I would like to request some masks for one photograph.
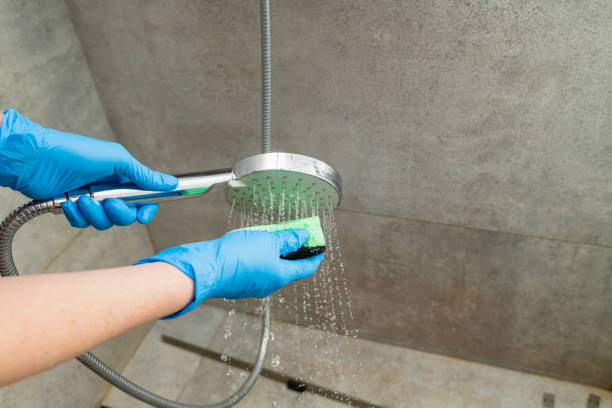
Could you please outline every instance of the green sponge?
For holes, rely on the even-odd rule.
[[[304,247],[312,247],[325,246],[325,240],[323,231],[321,227],[319,216],[313,216],[313,217],[291,220],[276,224],[252,226],[235,230],[233,231],[248,230],[253,230],[273,232],[285,230],[291,230],[304,229],[309,232],[309,239],[304,245]]]
[[[316,255],[325,251],[325,240],[323,231],[321,227],[319,216],[313,216],[313,217],[291,220],[276,224],[255,226],[238,229],[230,232],[245,230],[252,230],[273,232],[285,230],[291,230],[304,229],[309,232],[309,240],[297,251],[282,257],[286,259],[300,259]]]

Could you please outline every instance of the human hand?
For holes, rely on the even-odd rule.
[[[50,198],[100,180],[109,181],[132,181],[142,189],[165,191],[175,189],[178,182],[174,176],[156,172],[141,164],[120,144],[86,137],[45,128],[31,121],[14,110],[9,109],[4,112],[0,129],[0,185],[14,189],[33,199],[41,200]],[[91,225],[100,230],[107,229],[114,225],[128,225],[134,222],[147,223],[152,219],[157,209],[157,204],[134,204],[115,199],[107,200],[103,203],[98,202],[87,196],[82,196],[77,202],[67,201],[61,205],[71,226],[82,228]]]
[[[324,258],[324,254],[302,260],[287,260],[279,257],[298,250],[308,239],[308,230],[286,230],[277,232],[255,231],[234,231],[215,240],[186,244],[165,250],[154,256],[138,261],[137,264],[153,262],[166,262],[176,267],[194,280],[194,299],[183,309],[166,318],[174,318],[192,310],[205,300],[212,298],[223,298],[236,299],[250,297],[263,298],[290,282],[310,276],[314,273]]]

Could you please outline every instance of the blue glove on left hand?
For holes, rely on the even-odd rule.
[[[194,280],[194,295],[192,301],[183,309],[165,318],[173,318],[193,310],[204,300],[212,298],[224,298],[235,299],[251,297],[263,298],[292,281],[312,276],[324,258],[324,254],[300,260],[282,260],[280,256],[296,251],[308,241],[309,233],[305,230],[286,230],[274,232],[244,230],[231,232],[215,240],[186,244],[165,250],[151,257],[139,261],[135,264],[155,262],[165,262],[176,267]]]
[[[176,188],[178,182],[175,177],[154,171],[140,163],[120,144],[44,128],[11,109],[7,109],[4,113],[0,129],[0,185],[17,190],[33,199],[48,199],[97,181],[130,180],[145,190],[170,190]],[[128,225],[137,220],[141,223],[147,223],[152,219],[157,209],[157,204],[129,204],[121,200],[113,199],[100,203],[87,196],[82,196],[77,202],[67,201],[62,206],[65,214],[72,226],[82,228],[91,225],[100,230],[108,229],[113,225]]]

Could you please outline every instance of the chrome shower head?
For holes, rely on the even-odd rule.
[[[303,155],[288,153],[265,153],[241,159],[232,169],[235,179],[229,183],[226,192],[226,197],[228,202],[238,208],[253,208],[254,210],[275,213],[280,209],[293,212],[300,211],[304,208],[309,211],[314,208],[324,210],[337,208],[341,200],[341,178],[334,168],[322,161]]]
[[[245,158],[236,163],[232,169],[224,169],[177,175],[178,187],[171,191],[146,191],[131,183],[102,183],[89,185],[53,198],[53,206],[56,213],[62,212],[61,203],[67,200],[76,200],[82,195],[88,195],[99,201],[111,198],[120,198],[126,201],[158,202],[170,200],[198,197],[213,191],[225,190],[227,201],[239,208],[249,207],[257,211],[276,212],[280,209],[297,213],[296,207],[300,213],[304,207],[309,212],[315,208],[323,211],[336,208],[341,202],[341,180],[339,174],[329,165],[319,160],[303,155],[288,153],[266,153]]]

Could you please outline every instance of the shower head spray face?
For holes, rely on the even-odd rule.
[[[339,206],[341,199],[341,179],[339,174],[330,166],[324,162],[307,156],[289,153],[266,153],[248,157],[239,161],[233,168],[235,180],[230,182],[226,191],[226,197],[228,202],[238,208],[251,208],[256,211],[274,214],[280,211],[290,214],[309,213],[330,210]]]

